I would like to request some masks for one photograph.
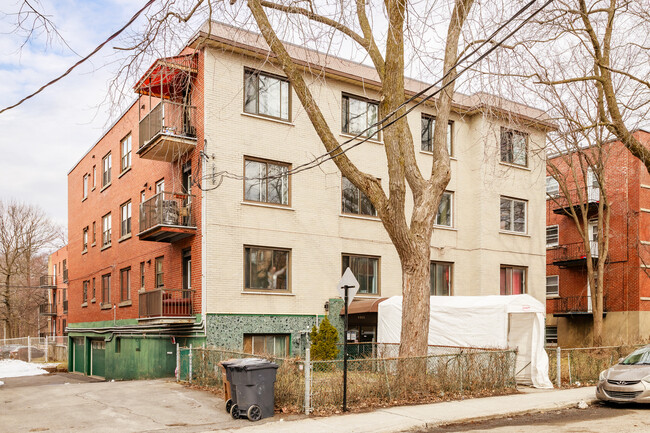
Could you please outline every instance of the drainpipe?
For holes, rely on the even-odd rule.
[[[113,304],[113,311],[114,315],[113,313],[114,319],[114,327],[116,324],[116,304]]]

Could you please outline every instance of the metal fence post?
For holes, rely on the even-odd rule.
[[[305,393],[304,397],[305,407],[305,414],[309,416],[311,409],[311,374],[310,348],[306,348],[305,351],[304,374],[305,386]]]
[[[48,337],[46,334],[45,339],[45,361],[46,363],[49,362],[49,350]]]
[[[31,337],[29,336],[27,337],[28,355],[28,362],[32,363],[31,362]]]
[[[558,345],[556,352],[556,383],[558,388],[561,388],[561,349]]]
[[[180,347],[179,343],[176,343],[176,367],[175,374],[177,383],[178,382],[180,378]]]
[[[188,378],[189,382],[192,383],[192,373],[193,367],[192,369],[193,357],[192,344],[190,344],[189,349],[189,355]]]

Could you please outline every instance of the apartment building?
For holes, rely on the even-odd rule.
[[[637,159],[617,140],[603,146],[603,165],[602,174],[608,199],[605,204],[610,210],[609,247],[604,270],[603,293],[604,303],[603,344],[609,345],[640,342],[650,338],[650,226],[650,176],[642,163]],[[566,179],[566,191],[562,192],[557,180],[551,176],[547,177],[546,235],[547,259],[546,293],[547,297],[547,342],[565,347],[586,346],[592,344],[593,306],[587,276],[587,258],[583,241],[572,218],[567,212],[569,206],[573,206],[582,218],[581,210],[586,210],[589,223],[588,232],[593,265],[603,258],[599,251],[598,239],[601,235],[597,226],[600,185],[592,169],[587,169],[586,186],[582,180],[572,181],[571,162],[577,162],[578,154],[551,157],[547,164],[562,168],[556,177]],[[650,145],[650,133],[638,130],[635,134],[643,144]]]
[[[136,85],[137,100],[69,173],[69,206],[70,302],[71,369],[110,378],[150,377],[171,374],[175,361],[175,343],[211,345],[284,356],[301,353],[306,343],[306,333],[326,314],[340,328],[340,306],[336,285],[343,271],[350,266],[361,285],[356,299],[370,301],[401,294],[401,270],[398,257],[371,203],[331,162],[289,177],[287,171],[324,153],[324,148],[281,69],[272,63],[262,36],[212,22],[210,35],[205,25],[178,56],[157,60]],[[432,295],[492,295],[527,293],[544,300],[544,160],[545,132],[552,127],[543,112],[484,94],[456,95],[448,132],[452,178],[440,207],[431,247]],[[332,130],[345,141],[377,119],[380,85],[373,68],[292,45],[289,51],[299,65]],[[435,119],[435,106],[429,102],[416,108],[408,117],[414,136],[418,163],[425,174],[431,169],[431,129]],[[380,178],[387,188],[388,176],[380,134],[348,153],[359,168]],[[372,322],[358,328],[357,339],[372,340],[375,336]],[[411,95],[427,84],[409,79],[406,90]]]
[[[67,245],[52,253],[48,258],[47,274],[40,277],[39,283],[40,287],[47,290],[47,303],[39,305],[39,334],[43,336],[62,336],[66,334],[68,307],[68,260]]]

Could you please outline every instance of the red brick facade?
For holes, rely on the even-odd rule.
[[[48,262],[48,276],[53,276],[56,289],[50,289],[49,298],[49,302],[55,306],[55,315],[47,316],[48,324],[47,334],[59,336],[64,335],[68,316],[65,302],[68,296],[68,277],[69,271],[67,271],[69,266],[68,253],[68,246],[66,245],[50,255]]]
[[[201,176],[200,155],[203,148],[203,67],[199,63],[198,74],[193,80],[192,100],[197,110],[195,120],[197,143],[195,149],[173,162],[145,159],[136,154],[139,144],[139,122],[159,100],[141,95],[121,117],[83,157],[68,174],[68,205],[69,299],[69,323],[75,323],[135,319],[139,317],[139,295],[141,291],[141,264],[144,264],[144,291],[155,289],[155,258],[163,257],[163,280],[165,289],[183,289],[182,264],[184,253],[191,252],[191,285],[194,292],[192,298],[194,314],[201,313],[201,199],[200,180]],[[192,216],[197,228],[194,234],[176,242],[158,242],[139,239],[140,225],[140,207],[143,192],[146,200],[156,194],[156,183],[164,179],[164,191],[178,194],[183,192],[183,168],[190,163],[193,182],[191,187],[192,201]],[[121,171],[121,141],[131,134],[131,167]],[[131,201],[131,233],[121,237],[121,206]],[[112,160],[111,181],[107,186],[102,186],[102,161],[109,153]],[[128,299],[122,299],[120,280],[121,271],[130,267],[130,287]],[[111,225],[110,246],[102,246],[102,218],[110,213]],[[102,300],[102,275],[110,274],[110,299]],[[88,194],[84,199],[84,176],[88,176]],[[87,249],[83,245],[84,228],[88,231]],[[88,282],[87,299],[83,298],[84,282]],[[197,61],[203,62],[200,54]]]
[[[606,149],[607,159],[604,164],[605,168],[605,189],[607,193],[610,210],[610,239],[608,257],[605,269],[604,284],[605,312],[627,312],[650,311],[650,176],[641,162],[636,158],[619,142],[611,142]],[[559,266],[553,265],[562,257],[571,255],[570,250],[583,248],[578,245],[582,240],[571,216],[552,212],[560,205],[550,198],[547,202],[547,226],[558,225],[559,247],[547,248],[547,276],[559,275],[559,297],[550,297],[547,301],[547,315],[562,315],[561,300],[570,297],[587,296],[588,290],[586,266]],[[585,326],[591,322],[591,316],[565,316],[567,325]],[[549,160],[549,168],[552,163],[566,173],[570,171],[558,157]],[[643,143],[650,144],[650,133],[640,131],[635,134]],[[589,214],[589,218],[596,218],[597,209],[593,209]],[[563,338],[560,331],[558,337],[561,345]],[[583,337],[588,337],[583,329]],[[605,333],[608,331],[606,322]]]

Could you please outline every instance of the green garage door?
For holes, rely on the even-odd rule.
[[[85,352],[84,337],[73,337],[73,371],[85,374]]]
[[[101,377],[105,377],[105,354],[106,344],[104,340],[91,340],[91,375]]]

